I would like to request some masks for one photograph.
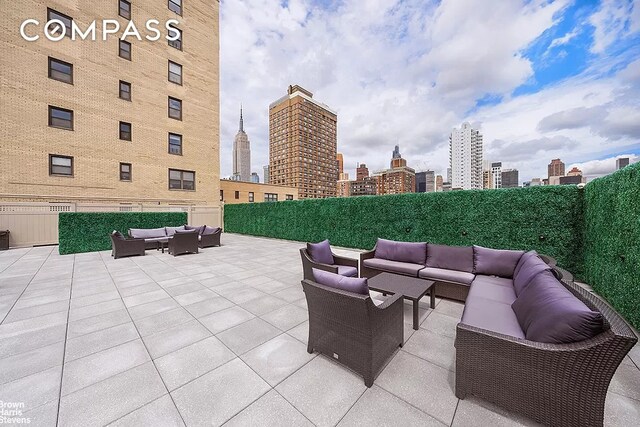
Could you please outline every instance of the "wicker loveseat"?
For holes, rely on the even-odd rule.
[[[607,390],[613,375],[623,359],[638,340],[633,331],[620,316],[603,300],[574,283],[572,274],[558,267],[549,257],[541,257],[534,252],[492,250],[480,247],[464,248],[425,244],[426,254],[423,268],[416,262],[424,250],[415,243],[393,247],[389,241],[379,241],[374,250],[361,254],[361,275],[371,277],[383,271],[437,280],[438,295],[465,301],[465,308],[456,332],[456,396],[462,399],[474,395],[513,412],[522,414],[546,425],[571,426],[602,425]],[[434,252],[436,258],[429,259],[429,250]],[[380,254],[394,259],[380,258]]]

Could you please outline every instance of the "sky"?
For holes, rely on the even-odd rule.
[[[520,182],[536,177],[546,178],[548,162],[555,157],[564,160],[568,170],[577,165],[589,179],[613,172],[617,156],[640,162],[640,0],[587,1],[442,0],[364,0],[221,0],[220,9],[221,177],[232,174],[232,144],[238,129],[240,104],[244,111],[244,127],[250,139],[252,169],[262,177],[262,166],[268,164],[268,105],[285,94],[289,85],[298,84],[314,93],[314,97],[338,113],[338,151],[344,154],[345,170],[354,180],[356,163],[366,163],[371,171],[387,168],[396,143],[409,166],[419,171],[430,169],[444,175],[449,164],[449,136],[452,129],[467,121],[480,130],[484,138],[484,159],[520,170]]]

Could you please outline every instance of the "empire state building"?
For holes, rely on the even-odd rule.
[[[248,136],[244,130],[242,109],[241,107],[240,115],[239,129],[234,139],[233,152],[233,180],[246,181],[246,182],[250,181],[251,172],[250,147],[250,142]]]

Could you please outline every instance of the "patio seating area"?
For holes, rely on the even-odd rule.
[[[531,420],[514,415],[473,397],[461,400],[455,397],[455,356],[454,339],[464,304],[436,297],[433,310],[428,297],[420,300],[418,315],[419,329],[414,331],[412,302],[403,302],[404,343],[368,389],[359,375],[324,355],[307,353],[308,313],[301,281],[303,274],[300,249],[303,243],[224,233],[221,247],[203,248],[196,254],[176,258],[151,249],[146,256],[114,259],[108,251],[59,256],[57,247],[14,249],[0,253],[0,401],[24,404],[21,417],[31,418],[31,425],[89,426],[94,425],[316,425],[320,426],[381,425],[425,426],[534,425]],[[640,345],[636,345],[618,368],[609,388],[605,411],[605,426],[629,426],[640,420]],[[337,254],[358,259],[359,252],[334,248]],[[372,291],[372,296],[380,301],[391,298]]]

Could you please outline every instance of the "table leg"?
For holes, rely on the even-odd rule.
[[[431,309],[435,309],[435,294],[436,288],[435,290],[436,285],[435,283],[431,286],[430,295],[430,305]]]
[[[413,329],[418,331],[419,327],[419,300],[413,300]]]

